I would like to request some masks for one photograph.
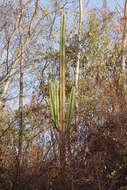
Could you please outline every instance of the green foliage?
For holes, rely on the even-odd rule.
[[[113,171],[109,174],[107,174],[107,176],[110,180],[111,179],[116,175],[116,171],[115,170]]]

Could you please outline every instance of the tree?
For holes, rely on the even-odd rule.
[[[122,48],[122,72],[125,72],[126,62],[126,51],[127,39],[127,35],[126,30],[127,32],[127,24],[126,20],[127,16],[127,1],[125,0],[124,13],[124,28],[123,33]]]

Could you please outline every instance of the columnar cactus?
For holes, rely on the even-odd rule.
[[[66,126],[65,123],[65,19],[66,21],[64,12],[63,14],[62,12],[61,24],[61,28],[60,45],[60,98],[59,96],[58,87],[58,83],[56,79],[54,85],[51,81],[49,84],[49,90],[50,102],[50,106],[52,118],[55,124],[55,127],[61,131],[61,132],[68,131],[70,130],[71,124],[72,116],[74,109],[75,92],[75,88],[73,86],[71,92],[69,99],[69,102],[68,109],[66,117]]]
[[[66,20],[65,15],[66,14],[62,13],[61,22],[61,28],[60,43],[60,127],[62,131],[65,131],[65,24]]]
[[[66,130],[69,131],[71,126],[72,116],[74,111],[74,107],[75,95],[75,87],[72,87],[71,94],[70,92],[69,102],[68,109],[66,117]]]
[[[60,127],[59,126],[59,97],[58,92],[59,94],[58,89],[58,82],[56,79],[54,85],[50,80],[49,87],[49,92],[50,102],[50,106],[52,118],[55,124],[56,128]]]

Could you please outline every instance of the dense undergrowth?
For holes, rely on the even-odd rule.
[[[17,156],[14,150],[10,148],[9,152],[7,152],[7,143],[3,136],[2,142],[2,146],[6,148],[1,149],[0,160],[0,189],[5,190],[50,190],[64,190],[62,189],[71,190],[117,190],[127,186],[127,119],[125,110],[120,110],[120,112],[116,114],[115,112],[106,114],[106,118],[103,114],[103,122],[99,124],[97,121],[93,120],[84,119],[82,122],[82,126],[77,137],[73,128],[70,133],[65,134],[64,139],[65,152],[64,163],[64,168],[61,169],[59,147],[60,137],[58,133],[54,127],[54,131],[58,138],[50,148],[49,146],[48,152],[43,156],[43,149],[37,144],[30,149],[23,152],[23,156],[20,171],[20,178],[18,174]],[[87,117],[84,112],[83,118]],[[126,108],[126,100],[124,104]],[[87,123],[87,129],[85,128]]]

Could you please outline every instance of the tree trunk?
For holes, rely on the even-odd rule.
[[[79,0],[79,7],[80,11],[79,24],[78,39],[78,48],[77,61],[75,71],[75,87],[76,91],[75,98],[75,130],[74,128],[75,132],[75,155],[77,154],[78,144],[78,125],[79,121],[78,112],[78,89],[79,73],[80,60],[81,54],[81,38],[82,26],[83,10],[83,4],[82,0]]]
[[[20,181],[20,173],[22,172],[20,172],[22,161],[22,148],[23,138],[22,140],[23,134],[23,76],[24,68],[23,70],[24,65],[24,61],[23,50],[22,45],[23,47],[23,30],[20,26],[20,47],[21,51],[20,64],[20,79],[19,84],[20,82],[19,98],[19,114],[20,112],[19,121],[19,145],[18,160],[18,171],[19,183]],[[22,15],[22,0],[20,0],[21,13]]]
[[[76,95],[75,106],[76,114],[77,114],[78,114],[78,100],[77,102],[78,94],[78,88],[79,74],[80,56],[81,58],[81,38],[82,24],[83,10],[83,5],[82,0],[79,0],[80,13],[79,24],[78,39],[78,47],[77,62],[75,72],[75,81]],[[76,124],[76,129],[78,126],[78,116],[79,115],[76,115],[75,122]]]
[[[122,48],[122,72],[124,73],[125,72],[126,60],[127,54],[126,56],[127,52],[126,48],[127,44],[127,0],[125,0],[124,13],[124,28],[123,33]]]

